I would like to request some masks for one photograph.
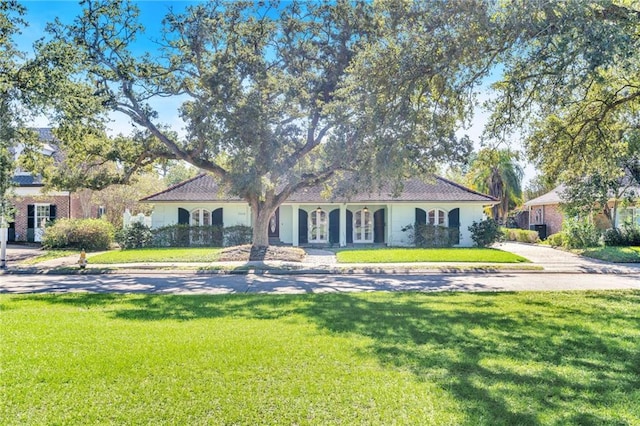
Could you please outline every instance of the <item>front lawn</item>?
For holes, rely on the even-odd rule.
[[[374,248],[370,249],[349,249],[338,251],[336,255],[339,263],[391,263],[414,262],[476,262],[499,263],[509,263],[528,262],[528,260],[520,256],[497,249],[483,248]]]
[[[25,259],[20,262],[21,265],[34,265],[44,261],[56,259],[64,257],[73,256],[80,256],[80,250],[48,250],[45,252],[37,256]]]
[[[576,250],[577,253],[583,256],[596,259],[614,263],[640,263],[640,247],[608,247],[588,248],[589,249]]]
[[[218,260],[222,249],[218,248],[150,248],[146,249],[116,250],[93,256],[88,255],[88,262],[96,264],[140,263],[151,262],[213,262]]]
[[[88,294],[0,296],[0,364],[2,368],[0,415],[3,425],[44,424],[270,424],[534,425],[635,424],[640,423],[640,383],[638,367],[640,356],[639,290],[626,292],[506,293],[479,294],[363,293],[358,294],[189,296]]]

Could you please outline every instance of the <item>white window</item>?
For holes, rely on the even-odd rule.
[[[325,211],[319,208],[312,211],[309,217],[309,243],[322,243],[327,242],[327,215]]]
[[[36,207],[35,224],[35,228],[44,228],[46,223],[50,216],[50,204],[37,204]]]
[[[196,209],[191,211],[190,220],[190,226],[209,226],[212,224],[211,219],[211,212],[205,209]]]
[[[439,209],[433,209],[428,212],[427,217],[427,223],[431,225],[440,226],[446,226],[446,215],[444,211]]]
[[[354,243],[364,243],[373,242],[373,236],[372,215],[370,211],[366,208],[355,212],[353,216],[353,239]]]

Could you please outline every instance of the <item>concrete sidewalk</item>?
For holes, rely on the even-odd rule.
[[[454,262],[444,263],[429,262],[419,263],[372,263],[338,264],[333,253],[325,250],[308,249],[305,262],[285,262],[281,261],[188,263],[174,262],[111,264],[92,264],[90,253],[87,267],[83,270],[79,268],[77,255],[45,261],[30,267],[24,267],[12,262],[4,273],[48,274],[99,273],[142,273],[166,274],[172,272],[188,274],[235,274],[258,273],[278,275],[305,274],[417,274],[523,272],[556,273],[627,274],[640,274],[640,264],[615,264],[588,259],[557,249],[545,246],[509,242],[497,245],[496,248],[517,254],[530,260],[532,263],[505,264],[491,263]]]

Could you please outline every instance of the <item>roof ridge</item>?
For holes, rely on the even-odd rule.
[[[140,201],[145,201],[153,197],[166,193],[175,189],[183,186],[187,184],[203,177],[207,175],[207,173],[206,172],[202,172],[195,176],[195,177],[176,183],[161,191],[150,195],[139,200]]]

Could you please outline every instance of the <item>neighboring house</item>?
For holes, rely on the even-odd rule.
[[[289,244],[296,246],[311,244],[345,246],[349,244],[385,244],[391,246],[406,246],[411,244],[403,227],[417,223],[426,223],[459,229],[459,246],[472,246],[473,242],[468,228],[473,223],[484,219],[483,210],[485,206],[497,203],[497,199],[474,191],[440,177],[435,177],[430,181],[424,182],[415,178],[406,181],[402,191],[395,196],[386,190],[352,196],[348,198],[336,196],[325,197],[321,186],[300,190],[289,197],[278,209],[272,219],[268,235],[272,244]],[[247,202],[239,198],[223,193],[215,178],[208,174],[201,174],[193,178],[175,185],[163,191],[145,198],[140,201],[154,204],[151,227],[156,228],[176,224],[233,226],[238,225],[251,226],[251,212]]]
[[[562,194],[565,188],[564,185],[560,185],[551,191],[541,196],[526,202],[524,205],[528,210],[529,222],[529,229],[538,231],[541,239],[561,231],[565,216],[561,209],[561,205],[563,201]],[[626,207],[617,206],[616,210],[616,218],[615,222],[617,227],[621,227],[625,223],[631,223],[636,225],[640,225],[640,208],[634,206]],[[610,220],[601,214],[596,217],[598,226],[604,229],[611,226]],[[614,201],[612,198],[609,202],[609,208],[613,209]]]
[[[43,192],[44,184],[40,176],[35,176],[30,173],[17,169],[13,178],[14,187],[13,192],[15,196],[11,201],[15,208],[15,215],[14,222],[10,223],[8,239],[12,242],[40,242],[47,222],[60,218],[72,218],[99,217],[99,208],[95,206],[87,206],[87,195],[80,193],[71,193],[67,191],[51,191]],[[39,139],[43,142],[42,153],[59,159],[60,154],[56,144],[55,139],[49,128],[38,128]],[[19,144],[14,154],[17,158],[23,150]]]
[[[528,210],[528,229],[538,231],[539,237],[543,239],[562,230],[563,216],[560,206],[562,201],[561,194],[564,189],[564,185],[559,185],[551,191],[541,196],[523,203]]]

